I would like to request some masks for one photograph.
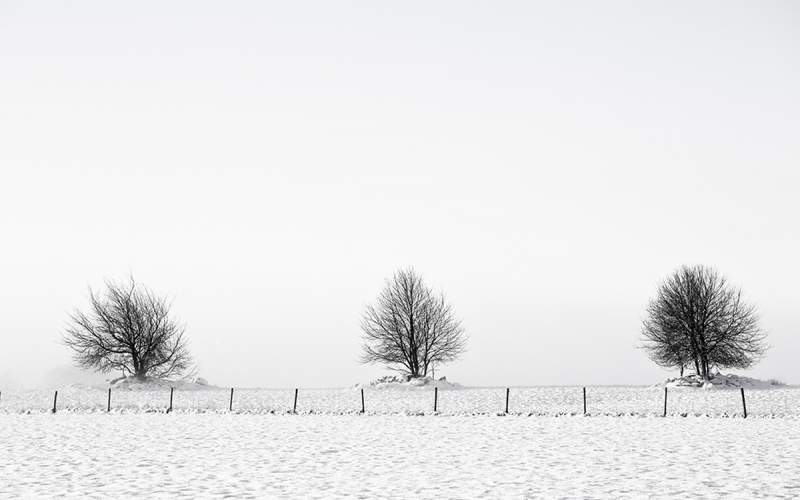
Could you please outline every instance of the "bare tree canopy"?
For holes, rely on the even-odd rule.
[[[683,266],[661,284],[656,297],[648,304],[647,317],[643,323],[642,334],[644,338],[643,346],[652,360],[664,367],[683,369],[687,366],[693,366],[696,373],[707,380],[713,367],[748,368],[765,353],[765,334],[759,326],[757,313],[754,307],[743,302],[741,290],[733,287],[714,269],[704,266]]]
[[[186,329],[170,317],[170,304],[147,289],[137,284],[132,277],[126,283],[107,281],[105,295],[98,295],[90,289],[90,309],[87,314],[77,309],[71,316],[62,341],[73,351],[73,359],[79,366],[103,372],[120,370],[123,376],[132,375],[141,379],[147,376],[166,378],[178,376],[189,370],[192,362],[184,335]]]
[[[362,363],[382,363],[395,370],[404,372],[413,377],[426,376],[434,364],[439,365],[456,359],[465,351],[466,337],[461,323],[455,316],[443,294],[434,294],[424,283],[421,276],[412,269],[405,269],[396,272],[387,282],[374,305],[369,305],[363,315],[361,324],[363,343]]]

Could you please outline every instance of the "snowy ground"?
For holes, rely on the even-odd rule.
[[[655,387],[587,387],[587,410],[590,415],[634,415],[655,416],[663,413],[664,388]],[[511,387],[508,413],[528,415],[565,415],[583,413],[582,389],[578,387]],[[709,390],[679,387],[669,389],[668,414],[675,415],[741,416],[742,412],[741,396],[737,389]],[[390,415],[433,414],[434,394],[432,387],[401,391],[364,388],[365,406],[368,414]],[[443,415],[494,415],[505,410],[505,388],[438,390],[438,412]],[[800,417],[800,386],[786,386],[776,389],[745,389],[748,415],[755,417]],[[361,410],[360,389],[301,389],[298,396],[297,413],[354,414]],[[293,389],[235,389],[233,411],[241,413],[285,413],[293,408],[294,394]],[[155,390],[112,390],[112,411],[128,413],[163,412],[169,404],[169,389],[165,387]],[[173,404],[174,412],[228,412],[230,389],[183,390],[175,389]],[[58,412],[105,412],[108,394],[104,388],[73,387],[60,388],[58,396]],[[11,392],[4,391],[0,397],[0,414],[43,413],[52,408],[53,392],[48,389]]]
[[[77,413],[0,414],[0,497],[203,497],[228,495],[245,498],[416,498],[633,497],[720,498],[797,497],[800,493],[800,426],[796,418],[616,417],[429,416],[277,415],[205,413]]]

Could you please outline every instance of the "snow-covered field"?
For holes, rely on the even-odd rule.
[[[0,497],[134,497],[349,498],[523,498],[527,497],[614,498],[626,497],[729,498],[799,497],[800,493],[800,426],[796,418],[620,417],[582,417],[346,415],[278,415],[207,413],[68,413],[0,414]],[[490,403],[488,392],[480,401]]]
[[[663,387],[587,387],[587,410],[590,415],[661,415],[663,411]],[[578,387],[511,387],[508,413],[527,415],[564,415],[583,413],[582,389]],[[742,412],[741,396],[737,389],[705,389],[677,387],[668,389],[668,414],[676,415],[740,416]],[[434,393],[432,388],[424,387],[408,390],[384,390],[366,387],[364,391],[366,412],[370,414],[390,415],[433,414]],[[505,410],[505,388],[469,388],[438,391],[438,413],[445,415],[493,415]],[[351,414],[361,412],[360,389],[301,389],[298,394],[297,413]],[[745,389],[748,416],[800,417],[800,386],[785,386],[777,389]],[[284,413],[293,409],[294,389],[236,389],[234,396],[234,413]],[[169,405],[169,388],[163,387],[156,390],[112,390],[112,412],[163,412]],[[196,412],[228,412],[230,389],[179,390],[175,390],[173,404],[175,413]],[[107,391],[103,388],[72,386],[58,390],[58,412],[105,412],[107,405]],[[48,412],[53,406],[53,390],[31,390],[10,392],[4,391],[0,397],[0,414]]]
[[[174,391],[173,412],[167,415],[170,392],[167,386],[112,389],[112,413],[106,414],[107,390],[99,387],[72,386],[59,389],[57,414],[51,415],[52,390],[4,391],[0,397],[0,497],[36,497],[207,496],[320,498],[345,497],[377,498],[642,497],[799,497],[800,485],[800,386],[746,390],[748,419],[742,419],[741,394],[735,389],[669,388],[668,418],[663,418],[663,387],[587,387],[588,417],[584,417],[581,387],[538,387],[510,388],[509,415],[504,416],[505,388],[439,388],[437,414],[433,413],[434,393],[432,387],[364,387],[366,415],[361,415],[361,388],[299,390],[296,416],[292,413],[293,389],[235,389],[233,413],[228,411],[230,389],[181,387]]]

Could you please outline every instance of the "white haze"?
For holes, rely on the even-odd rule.
[[[799,383],[800,181],[800,10],[795,2],[203,2],[1,2],[0,10],[0,385],[50,384],[68,376],[69,352],[58,342],[70,309],[87,305],[87,287],[133,273],[140,282],[173,298],[174,311],[186,324],[201,374],[213,383],[255,386],[337,386],[367,380],[384,370],[358,365],[360,313],[396,267],[414,265],[434,288],[445,290],[471,337],[468,354],[437,374],[471,385],[651,383],[666,376],[636,348],[643,311],[659,280],[684,262],[717,266],[758,306],[773,349],[751,374]]]

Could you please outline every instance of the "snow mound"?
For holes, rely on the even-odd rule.
[[[437,380],[431,377],[418,377],[414,378],[407,376],[388,375],[377,379],[365,384],[356,384],[355,388],[367,388],[383,390],[417,390],[432,389],[436,388],[444,390],[457,389],[463,389],[462,385],[448,381],[446,377],[442,377]]]
[[[217,387],[209,384],[207,380],[201,377],[191,378],[193,379],[177,380],[173,381],[150,377],[146,377],[142,379],[130,376],[116,381],[111,384],[114,389],[128,390],[133,391],[147,391],[162,390],[172,388],[179,390],[199,390],[220,389]]]
[[[704,381],[700,376],[695,374],[682,377],[667,379],[664,383],[657,385],[660,387],[684,387],[710,389],[736,389],[740,388],[751,389],[764,389],[780,388],[786,385],[776,380],[763,380],[731,374],[718,374],[712,376],[710,380]]]

